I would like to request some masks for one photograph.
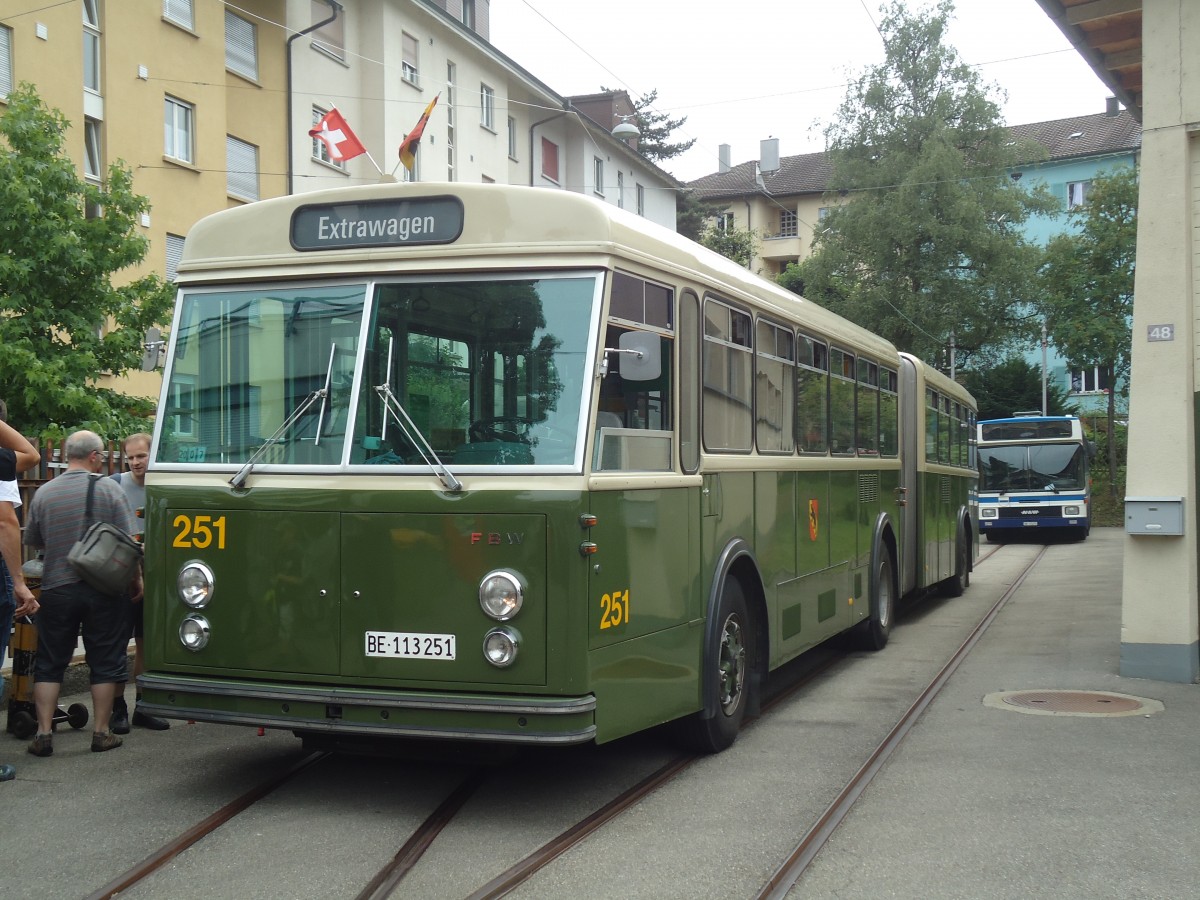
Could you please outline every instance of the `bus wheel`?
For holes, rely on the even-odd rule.
[[[965,525],[960,521],[958,526],[956,538],[954,574],[945,583],[945,594],[950,597],[958,597],[963,595],[970,582],[970,568],[969,555],[970,551],[967,538]]]
[[[890,549],[881,546],[878,560],[871,574],[870,589],[870,612],[868,617],[857,626],[855,643],[861,649],[875,651],[882,650],[888,642],[894,618],[896,602],[895,574]]]
[[[713,636],[713,645],[706,649],[704,670],[700,675],[711,687],[716,700],[716,709],[711,717],[706,718],[703,710],[679,722],[676,738],[688,750],[700,753],[713,753],[723,751],[736,740],[747,706],[750,675],[752,630],[743,587],[736,578],[730,577],[725,584],[717,613],[718,628]]]

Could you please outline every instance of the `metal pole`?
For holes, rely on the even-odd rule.
[[[1044,319],[1041,328],[1042,368],[1042,416],[1048,415],[1048,394],[1047,371],[1047,330],[1045,321]]]

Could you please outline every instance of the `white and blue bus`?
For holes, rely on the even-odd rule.
[[[1038,531],[1069,535],[1078,540],[1086,539],[1090,530],[1090,480],[1089,465],[1094,446],[1084,437],[1080,419],[1074,416],[1045,416],[1034,414],[978,421],[979,505],[979,530],[991,542],[999,542],[1020,532]]]

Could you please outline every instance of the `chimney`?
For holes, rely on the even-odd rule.
[[[720,144],[718,150],[718,173],[725,173],[730,171],[731,167],[731,146],[728,144]]]
[[[778,171],[780,167],[779,146],[779,139],[775,138],[770,138],[760,141],[760,162],[759,167],[762,172],[770,174]]]
[[[1113,117],[1120,115],[1120,105],[1117,97],[1111,96],[1106,99],[1106,116]]]

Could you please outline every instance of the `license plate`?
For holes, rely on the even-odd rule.
[[[437,634],[394,632],[369,632],[365,632],[365,656],[372,657],[442,660],[455,660],[456,638],[454,634]]]

